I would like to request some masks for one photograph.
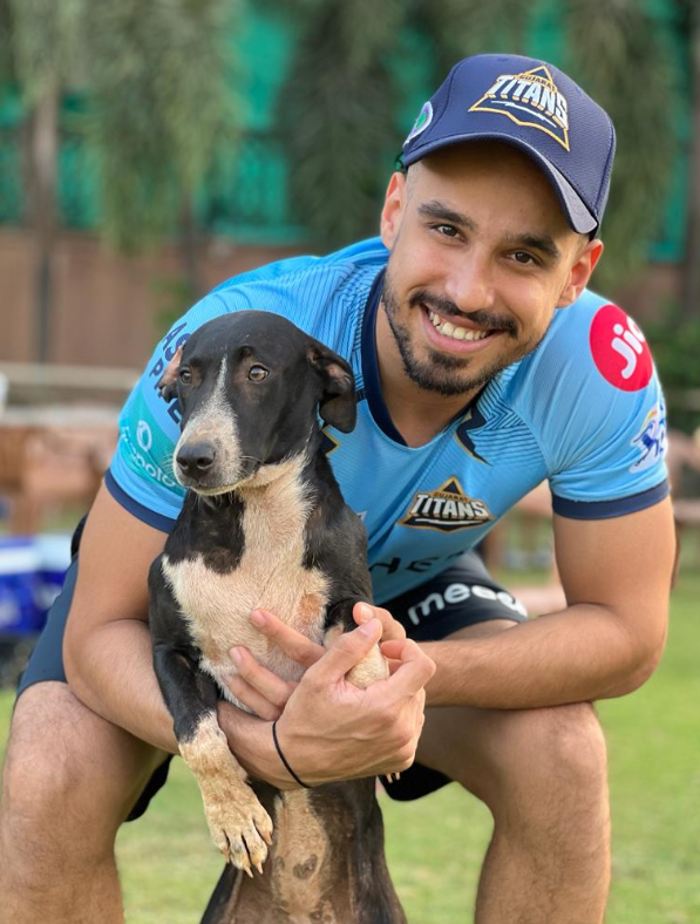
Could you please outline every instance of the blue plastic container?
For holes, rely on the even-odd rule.
[[[35,633],[41,629],[45,620],[45,613],[39,607],[39,556],[35,540],[30,538],[4,537],[0,539],[0,634],[15,635]]]
[[[66,571],[70,563],[70,536],[45,534],[34,537],[0,537],[0,635],[13,636],[38,633],[43,628],[48,610],[62,587]]]

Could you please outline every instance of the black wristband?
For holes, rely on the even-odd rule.
[[[275,720],[272,725],[272,733],[274,744],[280,759],[286,769],[292,778],[303,788],[310,789],[311,787],[300,779],[294,771],[285,757],[282,751],[277,737],[276,724],[277,720]]]

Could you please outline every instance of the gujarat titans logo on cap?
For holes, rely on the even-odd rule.
[[[569,147],[569,129],[567,100],[555,85],[549,69],[543,65],[519,74],[500,74],[486,92],[476,103],[471,106],[469,111],[489,112],[504,115],[517,124],[540,129],[552,137],[568,151]]]

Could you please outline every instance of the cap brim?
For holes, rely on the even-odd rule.
[[[537,163],[550,181],[572,228],[578,233],[589,234],[597,229],[598,223],[573,187],[558,169],[537,150],[525,142],[509,135],[496,132],[484,133],[480,132],[456,136],[414,149],[408,158],[402,157],[405,166],[409,166],[429,154],[446,147],[465,142],[481,140],[495,140],[520,149]]]

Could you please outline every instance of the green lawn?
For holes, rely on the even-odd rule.
[[[700,816],[700,779],[698,706],[700,694],[695,618],[700,591],[700,576],[686,574],[674,594],[671,632],[666,656],[655,676],[641,691],[624,699],[602,703],[600,711],[609,741],[614,828],[614,882],[607,924],[693,924],[700,921],[700,857],[698,820]],[[482,806],[454,785],[417,803],[402,805],[383,800],[390,865],[411,924],[462,924],[469,920],[479,863],[489,837],[489,816]],[[195,785],[178,761],[166,790],[158,798],[144,820],[123,827],[117,849],[126,896],[128,924],[189,924],[196,923],[221,866],[205,830]],[[5,740],[11,704],[10,693],[0,693],[0,742]]]

